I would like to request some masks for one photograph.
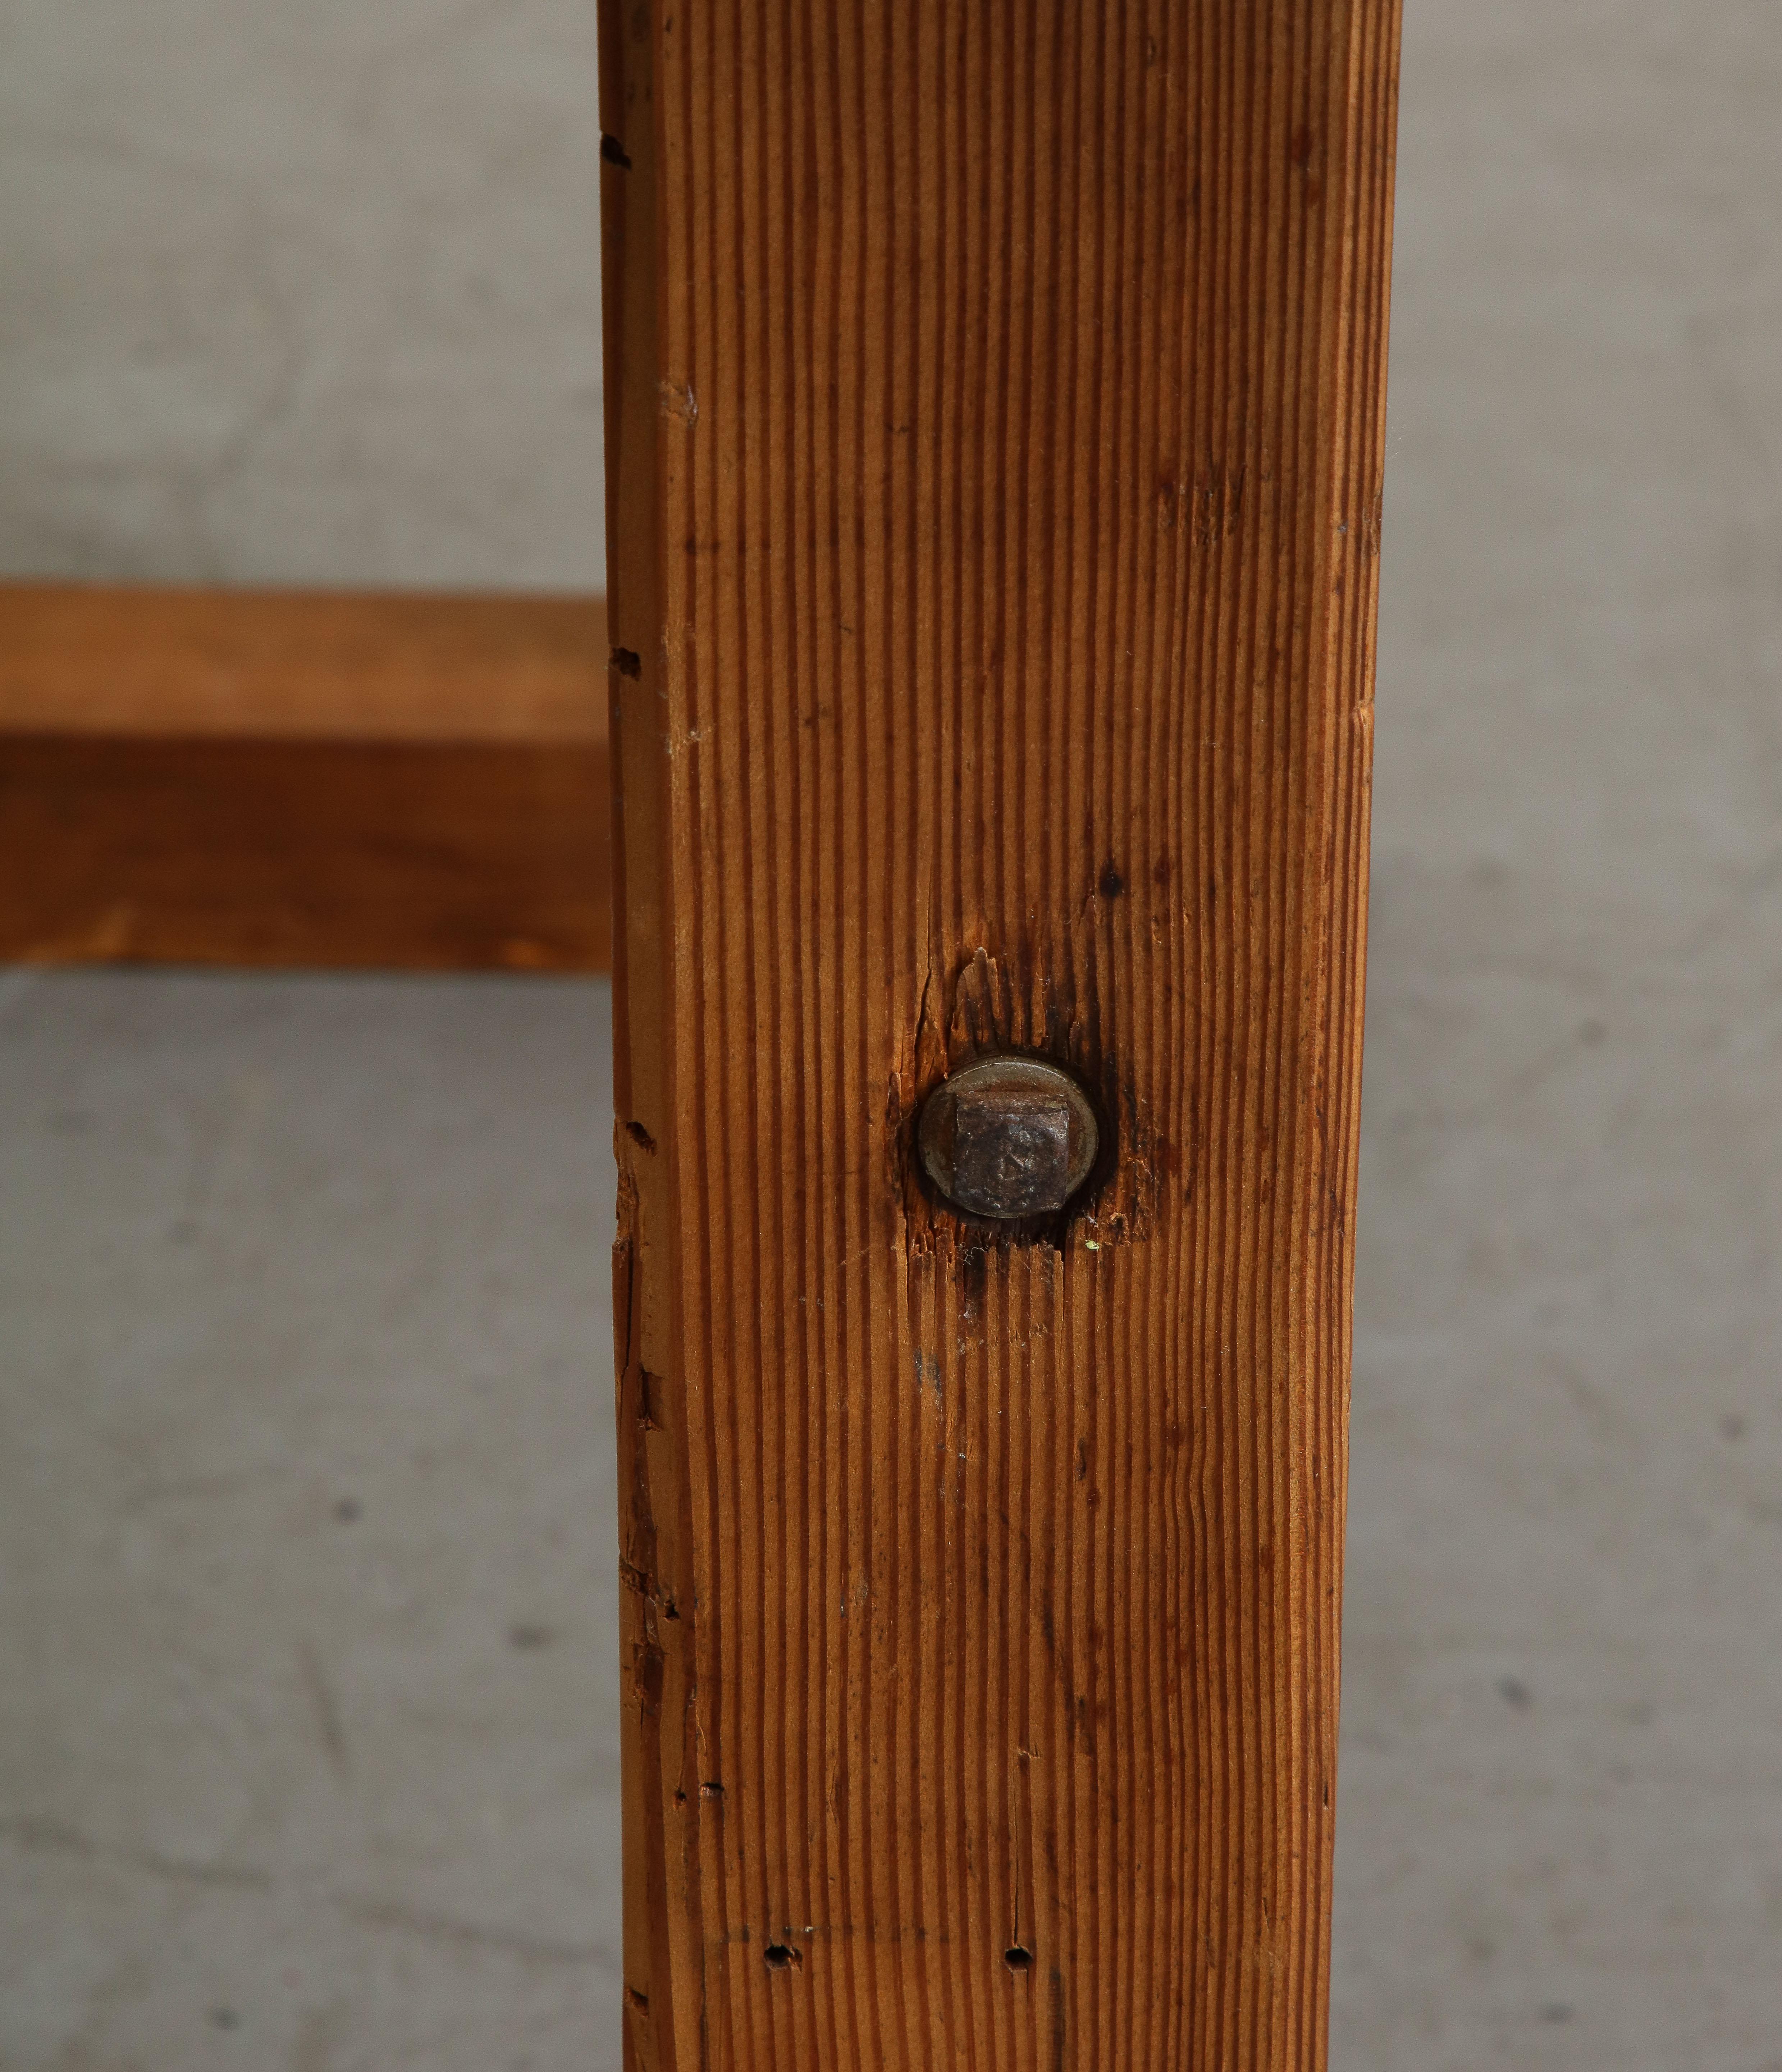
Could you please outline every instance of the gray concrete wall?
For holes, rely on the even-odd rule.
[[[602,579],[597,121],[593,0],[9,0],[0,9],[0,574],[207,582],[587,588]]]

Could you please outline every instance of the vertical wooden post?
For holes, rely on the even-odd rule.
[[[620,1219],[618,1256],[626,1700],[626,2064],[653,2072],[1313,2067],[1324,2062],[1371,711],[1398,17],[1388,0],[602,0]],[[1113,1147],[1074,1212],[1035,1232],[951,1216],[917,1174],[912,1127],[928,1090],[973,1056],[1006,1049],[1054,1058],[1094,1090]]]

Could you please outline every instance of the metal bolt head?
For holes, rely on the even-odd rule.
[[[951,1205],[972,1215],[1012,1220],[1062,1211],[1094,1166],[1099,1140],[1094,1112],[1071,1075],[1045,1060],[1017,1055],[979,1059],[937,1086],[925,1104],[918,1125],[918,1153],[929,1178]]]
[[[955,1098],[951,1198],[976,1213],[1008,1217],[1052,1212],[1061,1207],[1068,1194],[1070,1108],[1057,1094],[1030,1088],[992,1089],[979,1087],[962,1091]]]

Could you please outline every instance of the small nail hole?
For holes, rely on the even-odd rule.
[[[797,1967],[803,1962],[800,1954],[795,1947],[782,1943],[767,1945],[763,1952],[765,1962],[770,1969],[783,1970]]]
[[[1005,1951],[1005,1962],[1012,1971],[1020,1972],[1029,1968],[1033,1961],[1031,1953],[1025,1948],[1020,1946],[1012,1946]]]

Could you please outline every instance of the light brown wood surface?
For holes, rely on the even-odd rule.
[[[0,730],[188,738],[605,742],[607,726],[603,601],[585,598],[0,583]]]
[[[1398,22],[1394,0],[1103,0],[1078,6],[875,0],[605,0],[602,65],[618,907],[618,1295],[626,1760],[626,2065],[650,2070],[1240,2072],[1324,2060],[1372,688]],[[951,1067],[1002,1047],[1051,1055],[1095,1089],[1117,1151],[1086,1206],[1043,1240],[956,1222],[925,1194],[911,1158],[918,1105]]]
[[[604,612],[602,600],[198,591],[0,585],[0,957],[43,962],[129,960],[227,964],[604,970],[610,940]]]

